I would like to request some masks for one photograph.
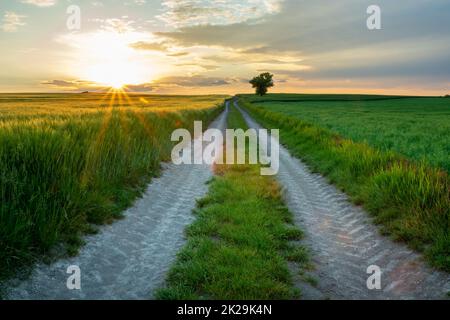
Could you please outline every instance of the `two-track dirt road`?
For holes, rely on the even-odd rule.
[[[166,164],[161,177],[154,179],[141,199],[124,214],[125,218],[101,229],[100,234],[87,237],[87,242],[77,257],[60,260],[50,265],[40,264],[35,267],[30,278],[26,280],[14,280],[7,283],[6,299],[149,299],[163,283],[167,272],[177,253],[184,243],[183,231],[193,220],[192,210],[195,206],[195,200],[203,196],[207,191],[206,183],[212,176],[211,168],[206,165],[180,165]],[[302,285],[304,299],[433,299],[445,298],[450,288],[450,275],[428,268],[417,253],[380,235],[367,214],[360,208],[350,203],[346,196],[328,183],[320,175],[311,173],[303,163],[292,156],[284,147],[280,146],[280,169],[277,178],[285,190],[286,203],[293,214],[296,222],[306,233],[305,243],[311,250],[316,270],[312,272],[319,282],[317,288]],[[381,267],[382,290],[369,290],[366,285],[367,269],[371,264]],[[66,271],[71,264],[81,267],[81,290],[68,290],[66,286],[68,275]],[[222,129],[226,127],[227,109],[210,127]],[[246,112],[237,106],[244,116],[250,128],[261,128]]]
[[[312,257],[316,267],[315,276],[318,280],[318,289],[304,288],[304,298],[311,299],[443,299],[450,290],[450,275],[427,267],[419,255],[401,244],[395,243],[388,238],[380,235],[377,228],[370,220],[369,216],[360,208],[352,204],[344,194],[331,185],[320,175],[311,173],[305,164],[290,155],[288,150],[280,145],[280,169],[277,177],[285,192],[286,203],[293,214],[296,222],[306,233],[305,244],[312,250]],[[367,268],[373,264],[381,268],[381,290],[368,290],[367,285]],[[235,102],[250,128],[258,129],[262,127],[252,119],[247,112],[238,106]]]
[[[170,163],[165,165],[161,177],[153,179],[142,198],[137,201],[134,206],[126,211],[123,219],[101,229],[99,233],[86,239],[87,243],[76,257],[60,260],[50,265],[40,264],[35,267],[30,278],[24,281],[17,280],[9,282],[5,298],[10,299],[150,299],[156,289],[164,283],[166,274],[177,253],[184,243],[184,228],[194,220],[192,212],[196,205],[196,200],[204,196],[207,191],[206,182],[213,176],[209,165],[175,165]],[[66,272],[70,265],[80,266],[81,272],[81,290],[68,290],[66,283],[69,276]],[[209,127],[223,130],[226,126],[227,109]]]

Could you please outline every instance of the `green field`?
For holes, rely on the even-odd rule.
[[[365,142],[381,150],[392,150],[417,161],[425,161],[431,165],[442,168],[450,173],[450,98],[412,98],[384,96],[356,95],[309,95],[275,94],[263,98],[252,96],[245,96],[256,105],[277,112],[292,116],[315,125],[322,127],[357,142]]]
[[[449,192],[450,180],[448,174],[450,166],[449,154],[450,146],[450,98],[389,97],[385,96],[298,95],[273,94],[263,97],[240,95],[240,102],[257,120],[267,127],[280,129],[281,140],[293,154],[304,160],[313,170],[322,174],[348,194],[355,203],[363,205],[375,218],[375,222],[383,225],[382,231],[399,240],[406,241],[411,247],[423,251],[430,262],[436,266],[450,271],[450,201]]]
[[[225,96],[163,96],[130,95],[118,92],[107,94],[0,94],[0,276],[6,275],[17,266],[49,252],[58,243],[64,243],[69,253],[75,253],[81,242],[81,234],[95,231],[91,225],[110,222],[121,214],[143,190],[150,178],[158,174],[160,161],[169,160],[172,147],[170,135],[174,129],[180,127],[192,129],[194,120],[211,121],[219,112]]]

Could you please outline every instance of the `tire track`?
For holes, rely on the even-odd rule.
[[[287,149],[280,145],[280,169],[277,177],[285,192],[286,203],[294,215],[296,224],[302,227],[306,234],[305,244],[310,248],[316,269],[313,273],[319,280],[318,288],[304,290],[304,298],[309,299],[444,299],[450,290],[450,275],[430,268],[426,265],[419,254],[409,249],[405,245],[393,242],[389,238],[381,236],[366,212],[351,203],[346,195],[331,185],[320,175],[311,173],[305,164],[290,155]],[[366,282],[368,277],[367,268],[371,265],[378,265],[382,270],[381,282],[382,290],[368,290]],[[235,100],[235,104],[241,112],[250,128],[258,129],[262,127],[252,119],[247,112],[241,109]]]
[[[213,176],[209,165],[177,165],[164,163],[161,177],[153,179],[142,198],[136,201],[135,205],[124,213],[125,218],[110,225],[102,227],[100,233],[86,238],[87,244],[81,248],[80,253],[77,257],[60,260],[50,265],[40,263],[34,268],[30,277],[26,280],[15,279],[8,282],[5,287],[6,299],[150,299],[155,289],[159,288],[164,282],[166,274],[175,258],[176,254],[185,242],[184,235],[184,228],[193,221],[192,211],[196,205],[196,199],[203,197],[207,191],[206,182]],[[69,265],[78,265],[81,270],[81,290],[68,290],[65,284],[69,275],[66,271]],[[228,102],[225,110],[209,127],[225,130],[228,107]],[[195,144],[191,143],[192,151]]]

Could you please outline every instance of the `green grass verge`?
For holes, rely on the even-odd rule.
[[[209,99],[209,107],[203,107],[208,101],[203,101],[201,108],[177,109],[172,113],[168,107],[162,112],[153,107],[125,105],[122,101],[121,108],[100,107],[101,96],[65,96],[57,95],[49,97],[40,95],[23,102],[23,95],[0,105],[0,110],[10,114],[6,119],[0,119],[0,278],[11,276],[18,267],[45,256],[75,254],[82,243],[82,234],[95,231],[93,224],[109,223],[120,217],[122,213],[144,189],[149,180],[159,172],[160,162],[169,159],[173,144],[170,140],[171,131],[179,127],[192,129],[194,120],[203,120],[207,122],[215,118],[222,109],[214,106],[223,99]],[[158,103],[168,105],[178,98],[166,99],[145,97],[149,100],[158,99]],[[196,104],[195,99],[184,98],[184,103]],[[72,103],[79,103],[77,111],[73,111]],[[140,99],[132,98],[137,104]],[[82,113],[83,107],[89,110]]]
[[[253,104],[241,96],[240,105],[250,112],[252,116],[266,127],[279,128],[281,140],[294,155],[302,159],[315,171],[324,174],[333,183],[349,194],[354,202],[363,205],[375,218],[375,222],[383,225],[382,231],[391,235],[396,239],[404,241],[414,248],[423,251],[428,260],[434,266],[450,272],[450,217],[449,178],[447,172],[428,166],[423,163],[411,161],[391,151],[382,151],[367,144],[352,141],[333,132],[279,111],[273,111]]]
[[[291,299],[299,296],[299,291],[294,288],[287,261],[293,261],[304,267],[308,262],[308,254],[305,248],[292,243],[302,238],[302,232],[292,225],[292,217],[282,201],[279,187],[272,177],[261,176],[258,165],[217,165],[216,170],[217,176],[210,182],[208,195],[198,203],[198,207],[195,212],[197,219],[187,230],[188,243],[178,255],[177,260],[168,275],[167,286],[157,292],[157,298],[162,299]],[[228,118],[229,128],[246,128],[245,121],[237,110],[233,107]]]

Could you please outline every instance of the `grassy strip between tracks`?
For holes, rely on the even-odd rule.
[[[347,193],[356,204],[362,204],[375,218],[375,222],[382,225],[382,231],[397,240],[404,241],[414,248],[425,253],[427,260],[436,267],[450,272],[450,217],[449,178],[447,172],[429,167],[425,164],[407,159],[393,152],[381,151],[365,143],[357,143],[300,119],[255,106],[244,98],[240,96],[240,104],[258,121],[267,127],[280,129],[281,142],[286,145],[293,154],[302,159],[315,171],[325,175],[329,180]]]
[[[210,182],[208,195],[198,202],[198,207],[195,212],[197,219],[187,230],[188,242],[179,254],[177,260],[168,275],[167,286],[157,292],[158,299],[291,299],[299,296],[299,291],[293,287],[293,279],[288,268],[288,260],[302,269],[308,266],[308,252],[296,242],[302,238],[302,232],[293,226],[291,214],[283,204],[279,186],[272,177],[261,176],[258,165],[215,165],[216,177]],[[246,128],[245,120],[233,106],[228,117],[228,128]]]

